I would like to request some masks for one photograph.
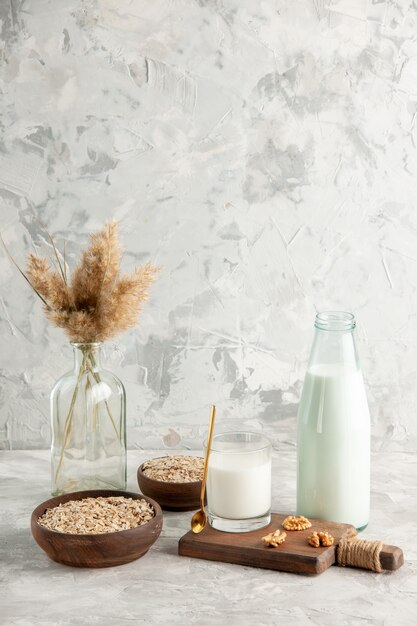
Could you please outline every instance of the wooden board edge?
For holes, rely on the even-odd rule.
[[[186,557],[219,562],[235,564],[236,565],[267,569],[300,575],[314,576],[322,573],[332,565],[334,564],[336,559],[335,550],[328,550],[324,552],[316,557],[303,555],[297,558],[297,555],[292,555],[292,563],[286,556],[280,560],[279,553],[271,549],[270,554],[270,558],[264,562],[254,561],[252,557],[245,558],[242,552],[239,553],[234,550],[233,546],[222,546],[222,551],[219,555],[208,550],[203,557],[198,550],[205,545],[210,547],[210,544],[205,544],[203,541],[196,543],[188,541],[189,532],[178,541],[178,555]],[[302,562],[304,571],[300,572],[297,568]]]

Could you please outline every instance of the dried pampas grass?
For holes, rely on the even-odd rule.
[[[59,270],[53,269],[47,259],[30,253],[27,260],[26,279],[43,302],[46,316],[55,326],[63,328],[70,340],[79,343],[89,343],[103,341],[135,325],[144,302],[148,299],[150,287],[161,269],[149,263],[141,267],[136,267],[130,275],[120,275],[121,252],[117,223],[112,220],[101,230],[90,235],[90,240],[71,276],[67,275],[65,256],[62,263],[51,237],[50,237]]]

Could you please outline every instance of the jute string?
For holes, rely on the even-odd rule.
[[[383,541],[371,541],[358,538],[356,530],[351,530],[345,537],[340,540],[337,551],[337,560],[339,565],[344,566],[353,566],[371,570],[379,573],[384,571],[381,566],[380,561],[380,553],[383,546]]]

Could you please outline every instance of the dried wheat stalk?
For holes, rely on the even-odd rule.
[[[62,265],[52,240],[59,271],[53,269],[47,259],[30,253],[27,260],[27,269],[25,277],[44,302],[44,310],[47,317],[54,325],[63,328],[70,340],[79,343],[99,342],[110,338],[122,331],[135,325],[143,304],[148,299],[149,289],[160,269],[149,263],[140,267],[136,267],[131,274],[120,275],[121,249],[118,237],[118,230],[116,221],[111,221],[103,229],[92,234],[89,242],[71,276],[67,275],[66,264]]]

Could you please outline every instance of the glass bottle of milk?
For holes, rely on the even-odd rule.
[[[344,312],[326,312],[317,314],[315,322],[316,331],[302,393],[298,414],[297,437],[297,513],[310,517],[351,524],[361,531],[368,524],[370,500],[370,419],[363,379],[354,340],[355,319],[352,314]]]

